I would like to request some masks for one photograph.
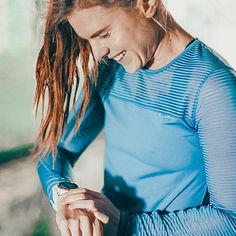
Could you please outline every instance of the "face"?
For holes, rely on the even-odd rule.
[[[105,56],[115,60],[123,66],[127,72],[132,73],[145,66],[155,52],[157,39],[157,32],[155,27],[152,22],[143,15],[142,15],[140,11],[132,12],[120,7],[121,8],[104,8],[100,6],[95,6],[84,9],[75,9],[68,17],[69,22],[79,36],[89,41],[92,48],[93,53],[96,60],[99,61]]]

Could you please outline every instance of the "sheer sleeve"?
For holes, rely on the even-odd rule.
[[[168,235],[183,236],[187,235],[204,236],[232,236],[236,235],[236,84],[235,71],[223,69],[215,71],[204,83],[199,91],[198,102],[195,113],[195,120],[204,158],[206,179],[210,196],[210,204],[197,207],[164,214],[157,211],[148,213],[134,214],[130,214],[126,212],[121,212],[121,219],[119,227],[119,235],[134,235],[138,236],[151,235],[156,235],[161,236]]]

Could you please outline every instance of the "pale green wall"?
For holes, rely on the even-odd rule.
[[[19,0],[9,1],[1,0],[0,7],[0,149],[12,147],[21,144],[32,142],[35,131],[36,123],[33,117],[33,99],[35,83],[34,70],[37,49],[39,45],[37,21],[37,16],[33,1],[28,0],[23,2]]]

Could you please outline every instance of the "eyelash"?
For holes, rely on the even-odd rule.
[[[111,32],[110,34],[110,32],[106,32],[106,33],[99,36],[100,38],[104,39],[110,37]]]

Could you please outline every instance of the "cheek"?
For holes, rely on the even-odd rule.
[[[134,39],[133,38],[134,34],[129,30],[129,27],[125,27],[125,22],[123,23],[114,29],[112,36],[112,39],[111,39],[114,46],[115,47],[118,49],[123,50],[127,50],[131,48],[134,43]]]
[[[114,34],[114,36],[113,34],[107,42],[107,46],[111,49],[110,50],[116,51],[114,52],[122,50],[127,50],[126,39],[125,41],[121,34]]]

